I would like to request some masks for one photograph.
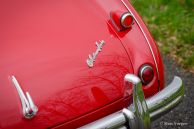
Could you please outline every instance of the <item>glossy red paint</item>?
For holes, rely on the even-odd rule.
[[[119,31],[123,30],[123,27],[121,25],[120,20],[123,13],[126,13],[124,12],[116,11],[114,12],[110,12],[110,18],[111,22],[117,31]]]
[[[127,10],[121,1],[87,0],[89,1],[69,1],[51,0],[25,1],[21,0],[17,1],[12,0],[10,1],[1,1],[0,4],[0,36],[1,45],[0,50],[0,81],[1,85],[0,96],[0,128],[4,129],[49,128],[76,128],[114,112],[127,106],[130,102],[131,87],[125,87],[123,81],[125,74],[130,73],[138,74],[139,68],[144,64],[149,64],[153,66],[155,75],[151,83],[144,87],[146,97],[150,96],[157,92],[163,85],[163,69],[161,59],[157,48],[153,40],[145,26],[135,11],[127,1],[126,2],[130,9],[132,10],[148,36],[148,39],[151,43],[159,68],[160,82],[158,82],[159,79],[152,55],[144,37],[136,22],[134,24],[130,32],[129,29],[119,33],[112,25],[110,21],[110,12],[118,10],[126,12]],[[30,120],[26,120],[22,115],[22,109],[18,94],[9,77],[15,75],[24,92],[28,91],[32,97],[39,110],[36,116]],[[86,63],[89,54],[93,53],[96,49],[95,42],[99,40],[104,40],[105,44],[98,55],[93,68],[89,68]],[[126,91],[128,94],[126,98]]]

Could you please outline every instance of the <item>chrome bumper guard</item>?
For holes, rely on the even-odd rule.
[[[124,79],[125,85],[129,84],[125,82],[129,82],[133,84],[133,102],[128,108],[124,108],[123,110],[116,112],[103,118],[86,125],[79,128],[80,129],[129,129],[127,128],[134,129],[150,129],[150,122],[159,117],[164,113],[170,110],[178,104],[182,99],[184,95],[184,87],[182,83],[182,81],[180,77],[175,76],[172,82],[162,90],[153,96],[147,99],[145,99],[144,94],[142,90],[142,84],[139,78],[136,76],[132,74],[127,74]]]

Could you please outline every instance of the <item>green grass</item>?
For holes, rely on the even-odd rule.
[[[139,13],[143,18],[148,27],[158,44],[159,48],[162,53],[170,55],[173,59],[179,63],[182,67],[191,71],[194,72],[194,0],[168,0],[170,1],[164,0],[131,0],[131,2]]]

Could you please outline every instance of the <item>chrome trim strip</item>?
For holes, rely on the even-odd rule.
[[[184,87],[181,78],[177,76],[175,76],[172,82],[162,90],[150,98],[146,99],[146,103],[147,103],[150,114],[150,116],[152,119],[163,113],[164,113],[174,107],[174,105],[178,104],[183,98],[184,94]]]
[[[124,115],[123,115],[122,111],[121,111],[114,113],[99,120],[98,120],[86,125],[87,126],[83,126],[77,129],[106,129],[117,128],[123,125],[127,122]]]
[[[132,12],[128,7],[124,1],[122,0],[121,1],[127,9],[131,14],[135,20],[143,34],[146,40],[152,54],[154,61],[154,62],[156,66],[157,74],[158,76],[158,80],[160,80],[160,77],[158,67],[155,56],[149,41],[145,33],[140,25],[140,24]]]
[[[37,106],[35,105],[29,93],[27,91],[26,93],[26,97],[22,90],[16,78],[14,77],[16,76],[11,76],[11,79],[19,95],[21,102],[22,106],[22,110],[23,114],[26,119],[30,119],[34,117],[36,114],[38,110]]]
[[[88,59],[87,58],[86,62],[88,66],[88,67],[92,68],[94,65],[95,60],[97,56],[99,53],[100,51],[101,53],[102,47],[105,43],[104,39],[103,41],[102,39],[99,44],[97,41],[96,44],[97,48],[95,52],[91,54],[89,54]]]
[[[126,129],[130,127],[130,129],[150,129],[150,120],[154,120],[155,118],[160,116],[174,107],[181,101],[184,95],[184,87],[182,81],[180,77],[175,76],[173,81],[161,91],[159,92],[155,95],[145,100],[141,85],[140,79],[136,76],[131,74],[127,74],[125,77],[125,82],[130,82],[133,84],[133,103],[129,107],[117,112],[107,116],[103,118],[86,125],[79,128],[80,129]]]

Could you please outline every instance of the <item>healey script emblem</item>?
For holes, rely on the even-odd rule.
[[[102,40],[98,42],[96,42],[96,44],[97,48],[95,52],[91,54],[89,54],[88,59],[86,61],[88,66],[91,68],[94,66],[94,63],[97,56],[102,49],[102,46],[106,43],[104,42],[106,41]]]

